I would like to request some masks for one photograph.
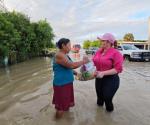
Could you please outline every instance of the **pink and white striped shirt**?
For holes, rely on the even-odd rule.
[[[118,73],[121,73],[123,69],[123,57],[121,53],[117,50],[113,48],[109,48],[104,55],[102,54],[104,50],[105,49],[100,48],[102,49],[99,49],[96,53],[93,58],[93,61],[96,67],[97,71],[104,71],[109,70],[113,68],[115,68]]]

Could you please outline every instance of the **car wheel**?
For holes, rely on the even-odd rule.
[[[126,61],[131,61],[131,59],[129,55],[125,55],[124,58]]]

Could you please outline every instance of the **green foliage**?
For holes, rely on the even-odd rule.
[[[90,46],[91,47],[100,47],[101,43],[99,40],[94,40],[96,41],[91,41]]]
[[[134,37],[132,33],[128,33],[126,34],[125,35],[123,39],[125,40],[123,41],[134,41]]]
[[[0,57],[4,57],[3,58],[6,56],[11,58],[11,55],[17,59],[17,62],[23,61],[29,58],[40,55],[42,50],[48,48],[55,47],[53,43],[52,43],[54,36],[52,27],[50,26],[46,20],[42,20],[38,22],[35,22],[31,23],[29,17],[21,13],[15,12],[16,11],[12,12],[0,12]]]
[[[88,49],[90,47],[100,47],[101,46],[101,42],[99,40],[89,41],[91,40],[86,40],[85,42],[84,40],[83,47],[84,49]]]
[[[89,40],[85,40],[87,41],[84,41],[83,46],[84,49],[88,49],[90,46],[91,42]]]

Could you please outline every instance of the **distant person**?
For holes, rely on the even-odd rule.
[[[122,68],[123,62],[123,57],[119,51],[117,49],[113,48],[115,41],[116,41],[114,36],[110,33],[105,33],[102,37],[98,37],[99,40],[102,41],[102,45],[101,47],[96,53],[93,58],[93,61],[96,67],[97,71],[97,76],[95,81],[95,85],[97,97],[97,105],[99,106],[103,106],[105,102],[106,109],[109,113],[110,112],[114,110],[113,102],[112,101],[114,96],[116,92],[119,87],[120,80],[118,74],[122,72],[123,66]]]
[[[87,57],[83,57],[83,60],[81,61],[75,62],[74,63],[68,55],[71,49],[71,44],[69,39],[63,38],[57,42],[57,46],[59,49],[60,50],[56,53],[53,64],[54,77],[53,84],[54,93],[53,98],[53,102],[51,102],[55,105],[56,111],[56,118],[61,118],[63,115],[64,111],[68,111],[70,107],[74,106],[74,96],[73,83],[74,79],[73,74],[77,75],[77,72],[72,69],[74,69],[79,67],[84,64],[88,63],[89,61]]]

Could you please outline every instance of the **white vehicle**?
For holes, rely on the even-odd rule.
[[[150,50],[145,50],[137,48],[137,47],[132,44],[123,44],[119,46],[118,45],[118,50],[123,54],[124,58],[130,61],[133,60],[149,61],[150,61]]]
[[[99,48],[97,47],[91,47],[85,51],[86,54],[90,54],[94,55],[97,51]]]

